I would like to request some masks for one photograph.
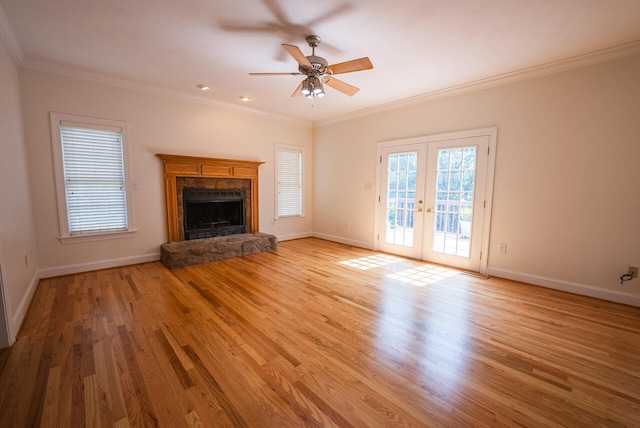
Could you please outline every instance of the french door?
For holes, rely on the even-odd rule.
[[[379,189],[376,244],[378,250],[479,272],[486,273],[486,261],[482,263],[482,253],[486,254],[489,223],[487,205],[491,190],[487,185],[493,171],[489,175],[489,164],[493,165],[489,147],[495,140],[495,129],[492,135],[485,133],[474,134],[470,132],[430,137],[420,141],[391,142],[380,147]]]
[[[422,259],[422,246],[425,186],[427,150],[426,144],[412,144],[410,145],[382,148],[380,183],[381,194],[378,213],[379,223],[382,227],[378,236],[379,250],[418,259]]]

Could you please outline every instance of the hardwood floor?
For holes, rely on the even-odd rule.
[[[483,279],[440,267],[311,238],[280,243],[278,253],[265,253],[169,271],[158,262],[41,280],[15,346],[0,352],[0,427],[116,427],[139,426],[183,427],[390,427],[394,426],[473,427],[525,426],[534,427],[640,426],[640,309],[495,278]]]

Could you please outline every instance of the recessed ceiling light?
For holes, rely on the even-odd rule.
[[[196,85],[196,87],[200,89],[202,91],[207,91],[211,89],[211,87],[207,85],[201,84]]]
[[[239,97],[241,101],[246,102],[247,102],[251,99],[247,96],[241,96]]]

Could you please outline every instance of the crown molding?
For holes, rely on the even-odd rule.
[[[0,5],[0,38],[3,42],[16,65],[19,66],[24,60],[24,55],[13,29],[2,7]]]
[[[226,110],[229,110],[264,118],[310,128],[312,127],[312,122],[266,112],[239,106],[186,93],[181,91],[163,88],[147,84],[116,77],[102,73],[94,72],[54,62],[33,60],[26,58],[20,63],[20,68],[51,74],[117,87],[172,99],[195,103],[202,104]]]
[[[312,122],[252,109],[218,101],[207,99],[175,90],[171,90],[115,77],[100,73],[92,72],[52,62],[32,60],[25,57],[14,31],[4,11],[0,5],[0,37],[16,65],[22,68],[79,79],[141,92],[154,95],[212,106],[218,108],[234,111],[305,127],[312,128]]]
[[[204,98],[183,92],[159,87],[56,63],[44,61],[38,61],[25,58],[14,32],[3,11],[0,6],[0,36],[17,65],[24,68],[127,89],[164,97],[202,104],[305,127],[316,128],[406,107],[439,99],[473,92],[494,87],[572,70],[640,54],[640,40],[560,60],[446,88],[380,105],[315,121],[309,121],[271,113]]]
[[[640,54],[640,40],[636,41],[548,63],[463,84],[392,102],[313,122],[315,128],[384,112],[439,99],[504,85],[516,82],[568,71]]]

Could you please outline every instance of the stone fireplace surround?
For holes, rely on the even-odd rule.
[[[198,157],[164,154],[155,155],[163,160],[164,168],[165,193],[167,220],[168,242],[161,246],[161,260],[169,268],[182,267],[190,265],[277,249],[277,240],[275,236],[259,233],[258,172],[258,167],[265,162]],[[249,233],[185,241],[182,207],[182,190],[185,188],[233,189],[240,188],[245,189],[245,221],[246,229]]]
[[[177,217],[179,232],[179,241],[185,240],[184,229],[183,191],[185,188],[210,189],[245,189],[245,203],[244,224],[247,225],[247,230],[254,231],[248,226],[252,224],[252,214],[251,205],[252,201],[251,186],[251,180],[249,179],[194,177],[176,177],[177,206],[178,210]]]

